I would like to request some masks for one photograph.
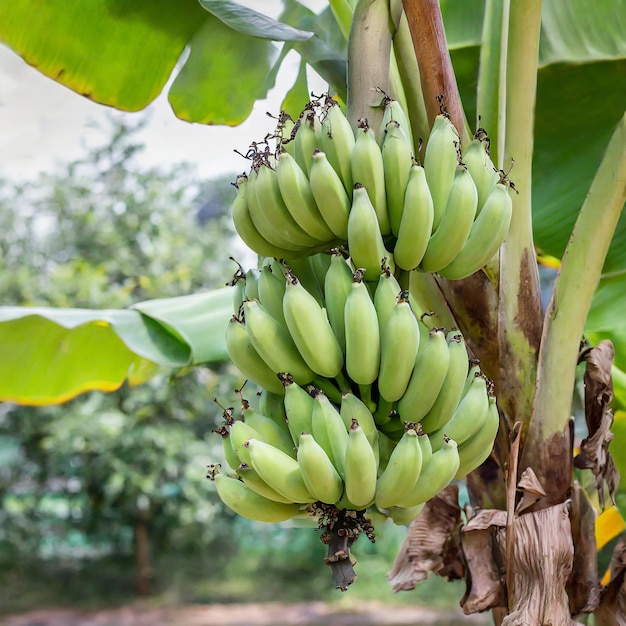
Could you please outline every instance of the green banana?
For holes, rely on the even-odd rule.
[[[403,397],[399,400],[397,410],[403,422],[420,422],[428,413],[437,399],[447,375],[450,357],[449,349],[444,332],[440,329],[431,329],[428,334],[428,338],[424,347],[419,350],[415,360],[413,371]]]
[[[347,432],[355,418],[356,419],[376,452],[378,447],[378,431],[373,416],[364,402],[351,392],[347,392],[342,395],[342,399],[340,409],[340,414],[343,420]]]
[[[315,114],[314,110],[311,106],[307,106],[296,123],[298,127],[295,135],[294,144],[294,155],[299,166],[310,177],[310,171],[312,155],[316,149],[320,147],[320,124]]]
[[[359,269],[355,272],[351,291],[346,301],[345,310],[346,354],[345,360],[348,376],[359,385],[370,385],[375,381],[378,375],[380,362],[380,337],[376,310],[363,279],[363,271]]]
[[[422,472],[430,462],[433,452],[430,438],[422,429],[421,425],[417,425],[418,438],[418,442],[420,446],[422,454]]]
[[[351,205],[350,198],[344,187],[340,177],[335,171],[323,151],[315,150],[312,156],[309,177],[310,187],[317,205],[326,223],[335,236],[344,241],[348,238],[348,220]]]
[[[297,243],[282,231],[289,231],[289,221],[280,226],[280,218],[275,215],[268,215],[264,212],[258,199],[257,187],[258,187],[260,171],[267,170],[271,173],[269,166],[255,164],[248,175],[247,207],[249,215],[254,227],[262,238],[276,248],[289,251],[290,256],[297,256],[304,253],[310,253],[311,243]],[[262,256],[276,256],[280,258],[286,255],[265,254]],[[269,208],[266,203],[265,208]],[[286,224],[286,228],[282,227]],[[306,241],[310,241],[307,237]]]
[[[286,287],[286,282],[282,273],[279,275],[274,274],[270,265],[264,265],[260,271],[258,282],[258,298],[261,304],[275,320],[277,320],[281,325],[286,326],[286,323],[283,311],[283,299]],[[255,298],[249,297],[247,299],[251,300]]]
[[[469,368],[469,361],[464,339],[460,332],[450,332],[446,339],[449,351],[449,366],[441,389],[429,412],[421,420],[421,424],[425,432],[429,434],[435,431],[445,424],[453,414],[460,402]]]
[[[428,245],[420,266],[423,271],[430,272],[436,272],[444,268],[451,263],[460,251],[468,238],[476,213],[478,196],[475,184],[466,168],[459,166],[456,172],[444,213],[429,240]]]
[[[433,201],[434,215],[433,228],[436,229],[445,211],[456,170],[459,158],[459,151],[460,139],[458,133],[450,120],[446,115],[440,114],[435,119],[427,144],[424,159],[424,166],[426,177]]]
[[[293,503],[292,500],[283,496],[265,483],[254,469],[243,462],[237,469],[237,476],[251,489],[262,496],[276,502],[289,503]]]
[[[270,487],[293,502],[302,503],[309,503],[316,500],[309,491],[306,486],[297,460],[288,455],[271,445],[258,439],[252,438],[244,444],[248,451],[253,469]]]
[[[459,446],[469,440],[482,426],[487,416],[489,404],[487,381],[483,375],[474,376],[467,392],[460,402],[451,418],[441,427],[430,435],[433,451],[437,450],[442,444],[444,434],[456,441]]]
[[[250,300],[259,299],[258,282],[259,278],[259,274],[258,270],[250,268],[252,269],[247,270],[245,275],[246,281],[246,300]]]
[[[321,146],[331,164],[340,177],[345,190],[349,194],[353,185],[351,166],[351,157],[355,142],[354,134],[350,123],[342,111],[338,103],[331,98],[327,97],[324,106],[325,112],[321,121]]]
[[[373,298],[374,306],[376,310],[378,321],[380,337],[382,338],[384,330],[396,305],[396,301],[402,290],[398,281],[392,273],[385,260],[381,267],[382,271],[380,274]]]
[[[366,189],[377,216],[381,233],[386,236],[391,230],[387,208],[384,166],[381,149],[376,139],[374,132],[369,128],[366,118],[359,119],[355,145],[351,157],[352,179],[355,183],[361,183]]]
[[[273,501],[258,494],[240,480],[221,474],[216,474],[214,480],[219,497],[227,506],[241,516],[260,522],[278,522],[290,519],[298,514],[300,510],[300,505],[294,503],[290,504]]]
[[[298,384],[306,384],[314,378],[314,373],[302,358],[287,329],[278,322],[256,301],[246,301],[243,305],[245,324],[251,342],[259,355],[274,373],[288,371]]]
[[[414,367],[419,347],[419,326],[408,300],[409,296],[408,291],[403,291],[399,296],[384,330],[381,335],[381,352],[380,369],[378,379],[378,386],[380,394],[386,401],[393,402],[399,400],[404,395]]]
[[[298,225],[306,232],[316,239],[325,242],[336,239],[335,235],[328,227],[318,208],[312,193],[307,176],[295,159],[288,152],[283,152],[278,156],[276,170],[277,178],[281,195],[290,214]]]
[[[408,525],[417,517],[424,507],[424,504],[420,504],[413,507],[405,508],[407,507],[391,507],[388,511],[388,515],[392,520],[395,525]]]
[[[461,479],[477,468],[490,456],[499,426],[499,414],[495,398],[490,395],[489,402],[489,406],[486,419],[480,429],[467,441],[459,447],[460,465],[454,479]]]
[[[392,121],[396,122],[398,126],[409,142],[412,154],[415,154],[415,150],[413,140],[412,128],[408,117],[400,102],[389,97],[385,97],[382,104],[383,108],[383,116],[381,126],[381,137],[383,137],[388,124]]]
[[[425,254],[432,231],[434,216],[433,200],[426,180],[424,168],[415,164],[411,168],[405,194],[402,215],[397,234],[397,240],[394,250],[394,258],[398,267],[407,270],[412,270],[419,266]]]
[[[279,114],[276,135],[277,140],[280,147],[280,151],[285,151],[295,158],[295,134],[297,130],[295,126],[295,122],[287,112],[281,111]]]
[[[363,268],[366,273],[366,280],[378,280],[382,259],[386,258],[392,272],[395,268],[392,254],[386,250],[376,214],[365,188],[358,182],[354,187],[353,194],[352,208],[349,214],[347,233],[348,244],[352,261],[357,268]]]
[[[246,297],[246,274],[241,265],[232,257],[228,257],[238,265],[238,268],[233,277],[226,285],[227,286],[234,287],[233,294],[233,311],[234,315],[238,315],[241,306]]]
[[[332,251],[327,252],[322,252],[308,257],[319,288],[323,298],[324,296],[324,287],[326,275],[330,266]]]
[[[340,475],[344,475],[344,464],[347,444],[349,437],[341,415],[323,392],[316,390],[314,394],[314,404],[312,414],[312,427],[310,432],[329,457]]]
[[[250,465],[251,461],[248,449],[245,446],[246,441],[252,438],[262,439],[262,435],[258,431],[248,424],[242,421],[235,421],[231,424],[230,431],[230,442],[233,449],[238,458],[240,463],[244,463]]]
[[[296,451],[288,429],[286,423],[281,426],[269,417],[258,412],[245,400],[242,397],[244,423],[253,428],[259,434],[258,438],[268,443],[294,458],[296,457]]]
[[[283,274],[287,280],[290,274],[295,274],[304,287],[317,301],[321,307],[325,306],[323,284],[319,283],[317,273],[314,267],[313,258],[317,255],[305,256],[307,257],[293,259],[289,258],[283,259]]]
[[[469,144],[463,152],[462,160],[470,173],[477,189],[478,196],[477,215],[479,215],[486,200],[499,180],[499,175],[487,151],[485,142],[475,138]]]
[[[480,213],[472,225],[468,238],[461,249],[451,263],[438,272],[446,278],[454,280],[467,277],[486,265],[495,254],[507,235],[512,217],[512,200],[505,185],[497,183],[486,200]]]
[[[436,495],[451,482],[459,469],[460,461],[457,445],[455,441],[446,437],[442,446],[438,451],[433,453],[429,463],[424,467],[415,485],[396,505],[408,508],[424,503]]]
[[[300,436],[300,442],[297,454],[297,458],[306,487],[316,500],[329,504],[333,504],[341,498],[344,489],[342,479],[331,460],[323,448],[317,443],[312,434],[304,432]]]
[[[266,240],[260,233],[256,227],[250,215],[248,204],[248,177],[244,175],[237,178],[237,195],[232,205],[231,212],[234,225],[239,236],[248,247],[255,252],[263,256],[276,257],[281,258],[288,254],[294,255],[294,252],[275,245]]]
[[[262,389],[259,395],[259,412],[273,420],[281,427],[286,427],[287,420],[284,405],[284,394],[278,394]]]
[[[359,426],[358,421],[354,420],[351,425],[345,453],[345,468],[344,473],[345,495],[348,501],[357,507],[368,506],[375,499],[377,475],[378,468],[375,455],[363,429]]]
[[[240,461],[233,448],[230,438],[230,427],[234,422],[232,415],[232,408],[223,410],[223,416],[225,421],[223,425],[211,431],[221,436],[223,453],[224,459],[231,469],[235,470],[240,466]]]
[[[298,446],[301,432],[312,432],[312,415],[314,404],[314,399],[307,391],[295,383],[289,374],[283,372],[278,375],[284,387],[284,405],[287,418],[287,425],[293,441],[296,446]]]
[[[327,378],[335,378],[343,368],[343,355],[342,350],[333,332],[325,312],[314,298],[302,285],[294,274],[289,274],[287,280],[287,284],[283,302],[283,311],[288,330],[300,354],[309,367],[316,373]]]
[[[313,237],[300,227],[290,213],[282,197],[277,174],[269,164],[261,163],[257,173],[257,178],[254,186],[259,210],[280,236],[298,246],[316,248],[325,242]],[[253,222],[255,217],[252,213]]]
[[[225,339],[228,353],[231,360],[235,366],[244,376],[265,389],[280,394],[284,393],[283,388],[272,369],[268,366],[253,346],[245,326],[239,317],[233,315],[227,326]]]
[[[420,475],[422,463],[421,451],[416,430],[408,428],[396,445],[382,474],[378,477],[376,489],[375,501],[377,506],[382,509],[387,509],[398,504],[414,487]]]
[[[395,120],[391,120],[386,127],[382,148],[387,206],[391,230],[394,235],[398,234],[403,212],[405,195],[413,162],[413,156],[410,142]]]
[[[329,322],[340,346],[345,354],[345,328],[344,313],[346,300],[352,289],[353,271],[349,263],[337,249],[332,256],[329,269],[326,274],[324,285],[324,291],[326,310]]]

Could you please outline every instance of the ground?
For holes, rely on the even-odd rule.
[[[491,623],[488,615],[464,617],[459,609],[444,612],[421,608],[389,606],[378,603],[362,603],[357,607],[344,607],[314,602],[287,605],[276,603],[236,605],[218,605],[153,608],[139,604],[111,610],[81,611],[58,609],[40,610],[6,618],[4,626],[308,626],[404,626],[415,625],[460,626],[464,624],[482,626]]]

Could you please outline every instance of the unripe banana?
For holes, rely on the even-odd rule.
[[[283,428],[286,428],[287,419],[284,404],[284,394],[277,394],[264,389],[262,389],[259,395],[259,412],[262,414],[267,416]]]
[[[296,275],[303,286],[316,300],[321,307],[325,306],[323,284],[320,284],[312,260],[315,255],[295,259],[289,258],[283,260],[283,274],[287,280],[290,272]]]
[[[490,456],[499,426],[499,415],[495,398],[490,396],[487,416],[481,428],[467,441],[463,445],[459,447],[460,466],[455,476],[456,479],[461,479],[477,468]]]
[[[233,448],[230,438],[230,427],[234,422],[232,415],[232,409],[227,409],[222,413],[226,423],[211,432],[221,435],[223,453],[224,459],[231,469],[236,470],[240,464],[239,458]]]
[[[349,194],[353,185],[351,166],[351,155],[356,141],[350,124],[337,102],[330,98],[326,98],[326,111],[321,122],[321,143],[322,149],[326,154],[329,161],[342,180],[345,190]]]
[[[251,489],[262,496],[276,502],[289,503],[293,503],[293,501],[281,495],[268,485],[261,478],[253,468],[244,463],[242,463],[237,469],[237,476]]]
[[[384,165],[385,184],[387,203],[387,207],[391,229],[394,235],[398,234],[404,206],[404,200],[410,173],[413,163],[413,156],[410,142],[395,120],[386,125],[382,149],[382,154]]]
[[[368,506],[374,499],[376,491],[377,472],[378,468],[375,455],[369,442],[363,430],[355,419],[350,427],[349,436],[345,454],[345,468],[344,473],[345,495],[347,499],[357,507]]]
[[[420,264],[426,251],[432,232],[434,213],[432,197],[426,180],[424,167],[413,165],[411,169],[405,195],[401,221],[398,229],[396,245],[394,249],[394,258],[398,267],[407,270],[413,270]]]
[[[343,420],[347,432],[355,418],[363,430],[373,448],[377,451],[378,447],[378,431],[373,416],[364,402],[351,392],[343,393],[340,409],[340,414]]]
[[[314,378],[314,374],[302,358],[287,329],[278,322],[256,301],[246,301],[243,306],[246,328],[252,344],[259,355],[275,373],[282,372],[289,372],[298,384],[306,384]]]
[[[472,225],[469,235],[465,243],[453,261],[438,272],[444,277],[453,280],[464,278],[474,273],[487,264],[496,253],[508,232],[512,216],[512,201],[507,188],[502,184],[497,184],[488,197],[480,213]]]
[[[381,336],[381,357],[378,381],[379,392],[384,399],[390,402],[397,401],[404,395],[414,367],[419,347],[419,329],[417,320],[408,301],[408,291],[403,291],[400,295],[383,332]]]
[[[284,151],[295,158],[295,135],[296,131],[295,122],[287,112],[281,111],[278,118],[278,122],[276,136],[281,149],[280,151]]]
[[[298,164],[303,171],[309,176],[312,156],[315,150],[320,148],[320,123],[316,116],[313,107],[306,107],[297,122],[298,128],[294,139],[295,145],[294,155]]]
[[[456,441],[459,446],[469,440],[482,426],[487,416],[489,405],[488,389],[485,377],[481,374],[474,377],[467,392],[460,402],[452,417],[441,427],[430,435],[434,452],[442,445],[444,434]]]
[[[348,245],[352,261],[357,268],[363,268],[366,273],[366,280],[378,280],[382,259],[386,257],[392,272],[395,268],[392,255],[386,248],[382,236],[376,214],[366,190],[361,184],[357,182],[354,186],[352,208],[349,215],[347,233]]]
[[[267,220],[280,235],[288,241],[302,247],[319,247],[323,242],[310,235],[300,227],[289,212],[281,194],[277,173],[269,165],[262,163],[259,167],[254,187],[259,208]],[[253,222],[256,217],[252,214]]]
[[[407,115],[399,101],[386,97],[383,101],[383,116],[381,126],[381,137],[383,137],[388,124],[392,121],[397,122],[399,128],[406,137],[409,142],[411,148],[411,152],[415,154],[411,125]]]
[[[413,371],[403,397],[399,400],[397,410],[403,422],[420,422],[428,413],[437,399],[445,381],[449,365],[449,349],[444,332],[440,329],[432,329],[428,334],[428,339],[424,347],[419,350],[415,360]]]
[[[274,274],[270,265],[264,265],[260,271],[258,282],[258,298],[261,304],[273,318],[277,320],[281,325],[286,326],[283,310],[283,299],[286,287],[286,282],[282,273],[278,275]],[[255,298],[248,297],[250,300]]]
[[[460,165],[456,172],[444,213],[429,240],[428,245],[420,266],[423,271],[430,272],[436,272],[444,268],[451,263],[463,247],[469,235],[476,214],[477,202],[477,194],[476,187],[468,171]]]
[[[329,322],[333,330],[339,344],[343,352],[345,352],[345,320],[344,316],[346,299],[352,290],[353,270],[348,262],[338,251],[332,255],[330,266],[325,278],[324,289],[326,309]]]
[[[334,234],[327,226],[318,208],[312,193],[307,176],[292,156],[286,151],[278,155],[276,173],[281,195],[289,212],[297,224],[306,232],[316,239],[326,242],[336,239]]]
[[[408,428],[397,444],[392,453],[385,469],[377,481],[375,501],[378,508],[387,509],[398,504],[413,488],[419,477],[422,464],[421,450],[418,440],[417,432],[412,428]]]
[[[255,429],[251,426],[242,421],[234,421],[230,429],[230,442],[233,449],[239,460],[240,464],[244,463],[250,466],[251,462],[249,451],[245,446],[245,443],[252,438],[262,439],[262,435]]]
[[[418,442],[420,446],[422,454],[422,472],[430,462],[433,454],[431,441],[429,436],[424,432],[419,424],[417,428],[418,436]]]
[[[346,448],[349,436],[340,414],[324,393],[318,390],[314,395],[314,404],[312,414],[312,427],[310,432],[329,457],[340,475],[344,475],[344,467]]]
[[[477,189],[478,196],[477,215],[479,215],[486,200],[499,180],[499,175],[488,154],[485,142],[475,138],[469,144],[463,152],[462,160],[470,173]]]
[[[424,507],[424,503],[410,508],[402,507],[391,507],[388,512],[388,515],[392,520],[395,525],[408,525],[417,517]]]
[[[351,156],[352,180],[356,183],[361,183],[366,189],[377,216],[381,233],[385,235],[391,232],[387,208],[384,166],[381,149],[372,130],[367,124],[367,119],[359,119],[355,145]]]
[[[380,338],[376,310],[370,297],[368,289],[362,279],[363,275],[362,270],[356,270],[354,277],[351,291],[346,301],[345,310],[346,356],[345,360],[348,376],[359,385],[370,385],[375,381],[378,375],[380,362]]]
[[[246,300],[259,299],[258,283],[259,277],[259,271],[251,268],[247,271],[245,275],[246,281],[245,280],[246,288]]]
[[[293,441],[297,447],[299,444],[299,439],[302,432],[312,432],[312,414],[315,401],[311,395],[304,389],[295,383],[290,375],[284,372],[279,374],[279,378],[284,386],[284,404],[287,417],[287,425]]]
[[[297,454],[297,458],[305,484],[316,500],[329,504],[333,504],[341,498],[344,489],[342,479],[328,455],[310,433],[303,432],[300,436],[300,443]]]
[[[226,333],[226,346],[230,359],[245,377],[264,388],[279,394],[284,393],[283,388],[272,369],[268,366],[253,346],[245,326],[238,317],[233,316],[227,326]]]
[[[388,265],[384,262],[381,267],[382,271],[380,274],[374,295],[373,300],[377,315],[380,335],[381,338],[393,311],[396,305],[397,299],[402,291],[402,289],[398,281],[392,273]]]
[[[310,187],[317,205],[327,225],[336,236],[343,241],[347,240],[348,232],[348,219],[351,205],[350,198],[344,187],[340,177],[335,171],[323,151],[315,150],[312,156],[309,174]]]
[[[302,357],[309,367],[319,375],[329,378],[335,378],[343,368],[343,353],[324,311],[315,299],[302,285],[295,275],[288,275],[286,291],[283,300],[283,310],[286,323],[292,338]]]
[[[243,414],[244,423],[253,428],[260,436],[255,437],[279,449],[290,456],[296,459],[296,451],[288,429],[286,423],[282,426],[278,424],[270,418],[254,410],[246,400],[245,402]]]
[[[278,224],[279,220],[276,216],[268,216],[262,209],[258,199],[257,189],[259,180],[259,165],[255,165],[250,172],[248,176],[247,206],[249,215],[254,227],[261,237],[272,246],[281,250],[288,250],[291,257],[309,252],[311,247],[310,243],[305,244],[297,243],[284,234],[282,226]],[[268,254],[262,256],[276,256],[280,258],[286,255],[280,254]],[[264,165],[262,169],[268,169],[268,166]]]
[[[219,473],[214,479],[217,491],[220,498],[227,506],[240,515],[259,522],[278,522],[287,520],[297,515],[300,510],[300,505],[294,503],[290,504],[273,501],[258,494],[240,480]]]
[[[276,256],[281,258],[288,254],[293,254],[293,252],[275,245],[266,240],[260,233],[253,222],[248,207],[248,178],[244,175],[237,178],[237,195],[231,209],[233,222],[239,236],[250,249],[263,256]]]
[[[437,228],[446,208],[449,193],[454,179],[458,161],[458,147],[460,143],[459,135],[451,121],[447,116],[440,114],[435,119],[427,144],[424,159],[424,166],[426,177],[433,201],[434,213],[433,229]]]
[[[433,453],[429,463],[423,469],[413,489],[399,502],[398,506],[410,508],[426,502],[436,495],[452,481],[458,470],[460,462],[457,444],[453,440],[446,437],[442,446],[437,452]]]
[[[315,500],[305,485],[298,461],[269,444],[254,438],[247,441],[245,445],[249,453],[252,467],[269,486],[286,498],[299,503],[309,503]]]
[[[234,315],[238,315],[241,306],[246,299],[246,275],[241,265],[232,257],[229,258],[238,264],[238,268],[233,277],[225,286],[229,286],[234,287],[233,294],[233,311]]]
[[[321,293],[324,297],[324,287],[326,275],[329,269],[332,255],[332,252],[322,252],[308,257],[313,271],[317,279],[317,283]]]
[[[449,364],[445,379],[436,400],[428,413],[420,422],[425,432],[429,434],[435,431],[445,424],[453,414],[460,402],[469,367],[468,356],[463,335],[458,332],[450,332],[446,338],[449,352]]]

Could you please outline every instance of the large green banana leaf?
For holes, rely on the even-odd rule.
[[[215,0],[134,0],[131,10],[125,0],[71,0],[42,3],[37,0],[0,0],[0,39],[45,74],[94,101],[127,110],[143,109],[161,92],[173,71],[176,75],[168,95],[175,113],[187,121],[236,125],[246,118],[255,102],[272,87],[285,51],[293,48],[341,93],[345,91],[345,46],[328,10],[319,18],[295,0],[286,0],[282,21],[271,20],[234,2]],[[533,185],[535,242],[543,252],[560,257],[613,127],[623,114],[626,97],[626,1],[544,0],[537,99],[535,156]],[[93,321],[80,326],[58,324],[53,313],[33,315],[23,313],[0,323],[0,374],[25,363],[26,354],[36,354],[39,367],[30,387],[19,382],[16,374],[0,381],[1,396],[26,401],[38,383],[43,384],[60,346],[75,345],[75,333],[93,329],[106,342],[113,334],[120,337],[116,324],[99,325]],[[449,43],[469,121],[476,119],[475,97],[484,0],[441,0]],[[161,330],[193,353],[201,343],[205,361],[224,357],[223,338],[212,343],[194,324],[179,328],[175,300],[162,302],[161,314],[145,309]],[[144,357],[121,340],[130,353],[114,352],[102,360],[102,372],[86,377],[104,388],[121,383],[137,357],[171,367],[171,355]],[[626,333],[622,298],[603,299],[600,289],[589,320],[595,320],[598,309],[609,322],[587,329],[597,337],[610,337],[619,344]],[[604,268],[615,294],[626,293],[626,217],[622,217]],[[78,374],[85,352],[77,351],[75,360],[65,364],[65,390],[50,391],[50,398],[61,398],[89,387]],[[41,350],[42,328],[54,323],[69,333],[45,354]],[[228,315],[225,297],[204,329],[218,337]],[[289,102],[290,110],[297,110],[297,100],[306,94],[301,75]],[[14,333],[18,323],[24,324],[21,343],[5,343]],[[286,42],[281,56],[272,42]],[[90,355],[107,355],[106,350],[92,350]],[[185,62],[179,65],[186,49],[190,52]],[[118,364],[114,373],[108,361]],[[199,361],[192,355],[187,363]]]
[[[113,391],[126,380],[131,384],[138,384],[152,377],[162,367],[176,368],[225,360],[227,356],[224,333],[232,308],[232,289],[220,289],[215,291],[180,297],[142,302],[127,310],[58,309],[39,307],[0,307],[0,400],[33,405],[42,405],[62,402],[88,390]]]

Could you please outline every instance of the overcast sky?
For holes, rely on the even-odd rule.
[[[167,164],[185,160],[197,164],[199,177],[210,178],[222,174],[244,171],[248,163],[234,152],[235,148],[245,152],[251,141],[263,136],[274,127],[266,112],[278,113],[283,96],[295,79],[299,57],[293,52],[287,57],[278,76],[276,88],[269,93],[267,99],[256,103],[252,115],[240,126],[232,128],[191,124],[177,119],[169,106],[165,92],[144,111],[137,113],[122,113],[94,103],[47,78],[25,63],[9,49],[0,44],[0,176],[15,180],[32,179],[39,171],[52,171],[56,162],[67,162],[84,154],[84,145],[102,144],[107,115],[122,115],[134,118],[148,116],[149,122],[138,138],[146,147],[140,158],[142,164],[151,165]],[[274,0],[248,0],[245,4],[276,17],[281,3]],[[326,3],[314,0],[305,3],[317,10]],[[310,87],[317,92],[325,87],[319,78]]]

